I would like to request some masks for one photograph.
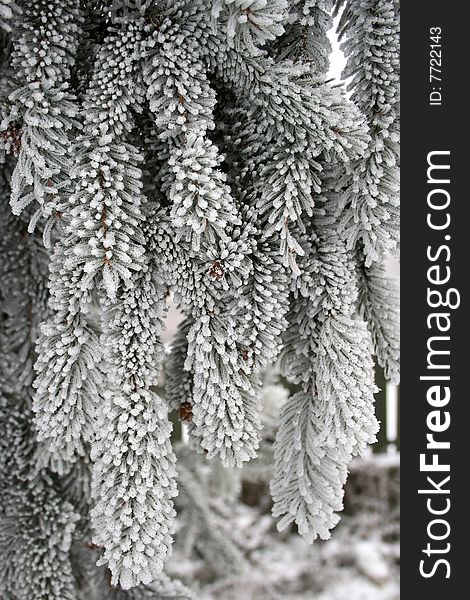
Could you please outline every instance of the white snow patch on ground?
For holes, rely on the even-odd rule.
[[[295,533],[281,534],[275,530],[273,521],[269,515],[260,515],[255,508],[240,506],[233,520],[233,530],[236,534],[238,544],[244,547],[250,562],[250,570],[241,576],[224,578],[211,583],[201,583],[202,562],[180,561],[176,552],[172,561],[175,575],[181,577],[195,589],[199,587],[194,596],[199,600],[399,600],[399,590],[398,543],[384,543],[375,523],[369,523],[367,515],[344,518],[341,525],[333,532],[332,539],[326,542],[317,542],[310,546]]]

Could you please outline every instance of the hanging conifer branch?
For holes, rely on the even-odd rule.
[[[170,551],[172,539],[174,511],[171,499],[176,495],[174,456],[170,442],[171,428],[162,399],[149,389],[157,383],[159,370],[163,357],[163,348],[159,339],[165,313],[165,287],[146,270],[132,288],[123,288],[116,303],[112,304],[105,316],[103,340],[110,368],[107,378],[109,383],[98,422],[98,435],[92,449],[93,471],[92,492],[97,501],[92,513],[92,520],[95,530],[94,543],[105,548],[101,564],[109,564],[112,574],[112,584],[128,589],[141,583],[148,584],[163,570],[163,562]]]
[[[2,349],[0,360],[0,424],[2,433],[0,440],[0,592],[3,597],[21,600],[76,600],[75,584],[69,552],[79,517],[74,507],[64,496],[58,480],[44,468],[37,468],[35,459],[37,448],[30,407],[32,392],[32,366],[35,356],[34,344],[39,321],[44,318],[46,310],[45,287],[47,272],[47,257],[42,247],[40,235],[27,236],[27,215],[23,218],[12,216],[8,208],[10,167],[2,168],[0,176],[0,276],[2,283],[0,294],[0,345]]]
[[[252,456],[258,442],[259,418],[256,406],[256,393],[244,372],[237,344],[237,316],[225,313],[223,320],[216,316],[223,306],[223,299],[243,255],[243,247],[230,237],[234,227],[240,223],[230,190],[226,184],[224,174],[217,168],[221,162],[215,146],[206,137],[207,131],[213,128],[213,92],[208,85],[201,59],[193,42],[185,37],[181,30],[170,25],[166,30],[163,23],[152,42],[155,49],[144,77],[152,93],[163,90],[168,98],[166,127],[160,135],[169,141],[171,155],[169,161],[173,180],[169,188],[169,198],[172,203],[171,219],[178,239],[184,239],[190,243],[186,260],[200,273],[195,275],[199,280],[203,279],[209,299],[202,299],[204,307],[196,317],[188,336],[189,343],[185,369],[193,369],[193,404],[191,414],[192,429],[209,458],[219,453],[227,464],[238,464]],[[188,84],[180,73],[194,73],[194,79]],[[208,381],[206,364],[212,364],[212,378]],[[208,259],[212,262],[202,272],[202,265]],[[151,95],[150,107],[157,105]],[[225,342],[214,344],[213,339]],[[185,235],[189,225],[191,234]]]
[[[199,251],[202,239],[206,245],[214,246],[219,238],[227,238],[226,225],[237,221],[236,210],[223,174],[218,168],[221,162],[217,149],[207,137],[207,132],[214,128],[212,111],[215,103],[215,95],[209,84],[197,45],[176,27],[171,24],[166,28],[161,25],[147,44],[152,49],[149,53],[149,60],[144,69],[144,79],[148,86],[147,95],[150,107],[156,118],[156,125],[161,128],[160,137],[169,141],[171,155],[169,160],[171,183],[168,193],[172,206],[171,216],[178,236],[188,240],[195,251]]]
[[[50,281],[50,304],[52,315],[41,327],[41,334],[38,340],[38,356],[35,366],[37,377],[34,384],[36,388],[33,405],[39,440],[46,442],[43,460],[62,472],[66,472],[77,456],[84,456],[87,451],[87,445],[93,437],[97,405],[101,396],[102,379],[100,365],[102,354],[95,329],[89,322],[81,307],[87,306],[89,295],[81,293],[77,296],[76,291],[82,272],[81,267],[69,263],[71,247],[69,235],[56,244],[51,262]]]
[[[290,5],[290,12],[287,22],[285,34],[280,37],[275,46],[280,59],[300,60],[311,64],[313,73],[318,76],[326,75],[329,65],[329,55],[331,51],[331,44],[326,33],[333,27],[332,12],[335,0],[294,0]]]
[[[384,370],[386,379],[398,385],[400,376],[400,329],[399,308],[400,294],[397,280],[389,277],[382,265],[373,263],[370,268],[362,268],[360,272],[360,299],[359,310],[361,315],[368,324],[371,333],[374,346],[374,352],[380,365]]]
[[[164,259],[160,249],[165,249],[166,261],[170,255],[172,260],[163,264],[168,279],[174,286],[176,301],[185,313],[194,315],[194,320],[187,334],[187,348],[183,370],[192,372],[192,384],[191,434],[210,458],[219,455],[227,466],[238,465],[254,456],[259,442],[260,419],[259,414],[259,383],[250,374],[239,345],[240,335],[237,329],[240,318],[239,312],[230,304],[230,290],[239,285],[247,275],[247,265],[239,251],[246,243],[242,235],[238,244],[234,243],[230,254],[227,247],[227,263],[233,269],[223,273],[213,266],[216,261],[209,262],[188,257],[188,251],[176,246],[171,238],[171,226],[163,222],[152,237],[156,261],[160,263]],[[172,361],[172,368],[177,369],[178,365]]]
[[[135,147],[126,141],[125,137],[133,127],[132,109],[138,111],[143,98],[137,71],[141,53],[141,38],[142,20],[131,15],[119,20],[110,30],[96,59],[95,71],[84,99],[84,120],[83,135],[79,138],[75,150],[79,159],[71,174],[75,184],[75,191],[71,198],[71,220],[70,227],[76,234],[77,240],[73,251],[77,258],[75,262],[83,264],[82,289],[90,287],[95,277],[99,276],[109,297],[114,299],[120,281],[131,282],[131,273],[140,269],[143,252],[143,241],[140,231],[140,225],[143,219],[141,211],[141,167],[142,157]],[[120,54],[119,62],[114,54],[117,50]]]
[[[85,116],[84,132],[76,144],[78,164],[70,174],[76,184],[67,209],[65,234],[54,250],[50,279],[52,318],[43,327],[37,368],[38,374],[34,407],[40,440],[48,440],[51,458],[71,463],[76,455],[85,455],[85,443],[91,442],[102,380],[100,370],[101,351],[96,334],[88,324],[86,315],[99,275],[108,297],[115,297],[120,279],[130,281],[131,271],[139,269],[143,252],[142,235],[137,226],[142,219],[140,209],[141,172],[139,168],[140,156],[132,145],[120,141],[120,136],[131,129],[130,103],[138,102],[139,95],[135,85],[135,66],[140,39],[138,26],[131,20],[125,20],[107,37],[97,64],[109,63],[105,79],[97,69],[84,100]],[[132,50],[122,66],[118,66],[110,49],[127,47],[128,42]],[[118,90],[116,102],[113,95],[116,84]]]
[[[14,213],[18,214],[33,201],[39,202],[40,207],[33,216],[30,225],[31,231],[41,216],[47,218],[51,227],[63,209],[67,191],[67,176],[71,168],[70,143],[71,132],[77,124],[78,107],[74,93],[70,88],[70,71],[73,66],[81,28],[80,8],[78,0],[53,1],[39,0],[33,3],[21,1],[21,15],[19,19],[19,38],[12,53],[11,64],[15,72],[14,88],[8,97],[9,111],[2,115],[2,139],[19,140],[11,146],[7,142],[6,151],[12,149],[18,158],[11,180],[11,205]]]
[[[339,179],[338,213],[349,247],[357,250],[357,260],[361,282],[361,312],[369,324],[374,344],[374,352],[387,377],[395,382],[399,382],[399,292],[395,284],[384,276],[383,262],[387,253],[396,252],[399,233],[399,55],[399,13],[395,2],[384,0],[369,0],[361,3],[339,2],[336,10],[343,8],[339,28],[340,35],[344,38],[343,49],[347,57],[347,64],[343,76],[352,78],[348,86],[352,93],[352,98],[367,118],[371,139],[364,157],[350,165]]]
[[[399,187],[398,175],[399,155],[399,18],[395,11],[394,2],[389,0],[368,0],[360,3],[350,2],[345,3],[339,27],[340,34],[345,38],[342,47],[348,59],[343,78],[352,78],[347,88],[352,91],[352,98],[366,117],[371,138],[364,157],[350,166],[340,184],[344,189],[340,207],[348,206],[349,210],[341,209],[341,221],[346,233],[349,245],[353,249],[358,242],[363,249],[366,267],[370,266],[372,262],[380,260],[383,254],[396,248],[399,233],[398,225]]]
[[[167,359],[165,371],[167,375],[165,386],[165,395],[169,410],[178,410],[181,421],[192,422],[192,416],[193,388],[192,373],[183,369],[186,360],[188,349],[188,343],[187,336],[193,324],[192,318],[186,318],[179,326],[174,340],[172,344],[171,351]]]

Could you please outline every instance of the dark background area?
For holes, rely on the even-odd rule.
[[[469,530],[467,514],[469,509],[467,460],[469,455],[468,408],[468,264],[468,152],[466,148],[469,128],[465,113],[468,102],[465,94],[468,29],[468,4],[448,3],[433,0],[425,3],[404,2],[401,11],[402,111],[401,157],[402,223],[401,236],[404,259],[402,263],[402,378],[401,397],[403,402],[401,428],[402,470],[402,563],[402,598],[450,599],[462,597],[467,581],[468,544]],[[426,366],[426,342],[430,333],[426,325],[426,315],[431,312],[426,303],[427,244],[439,245],[445,233],[452,234],[451,286],[460,289],[462,306],[451,313],[451,400],[449,405],[452,419],[450,431],[446,432],[451,440],[451,495],[452,507],[447,516],[451,525],[450,544],[451,579],[444,579],[445,571],[441,567],[433,578],[425,579],[419,575],[419,561],[426,556],[421,551],[428,542],[426,527],[431,517],[427,511],[425,498],[416,492],[426,481],[426,475],[419,472],[419,454],[426,449],[426,415],[429,409],[426,399],[427,383],[418,381]],[[433,150],[451,150],[451,204],[452,222],[449,232],[433,232],[426,224],[428,185],[426,181],[427,153]],[[443,107],[429,107],[429,28],[442,27],[443,79]]]

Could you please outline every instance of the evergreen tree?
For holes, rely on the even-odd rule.
[[[213,563],[215,571],[242,570],[245,562],[238,548],[217,528],[224,528],[224,494],[211,484],[223,471],[250,461],[248,471],[272,470],[273,513],[281,529],[295,522],[305,539],[327,538],[338,519],[348,463],[375,439],[373,355],[393,382],[398,380],[398,289],[385,275],[384,258],[398,246],[398,4],[388,0],[338,1],[351,98],[327,80],[333,0],[3,0],[0,4],[0,144],[1,172],[0,417],[2,428],[0,471],[0,595],[8,600],[190,598],[192,593],[163,574],[164,564],[171,551],[176,505],[186,529],[177,539]],[[276,424],[261,421],[263,373],[278,357],[293,390]],[[167,357],[161,338],[170,301],[185,315]],[[188,429],[189,443],[172,449],[170,418],[175,412]]]

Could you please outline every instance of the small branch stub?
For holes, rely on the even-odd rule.
[[[21,142],[22,130],[20,125],[13,123],[5,130],[0,133],[0,135],[3,139],[5,144],[5,150],[8,152],[12,152],[15,157],[18,156],[21,149]]]
[[[189,402],[185,402],[180,405],[179,410],[179,416],[181,421],[190,422],[192,421],[193,414],[192,409],[192,404]]]
[[[221,261],[217,260],[215,260],[209,270],[209,277],[214,280],[219,281],[224,277],[225,270],[223,265]]]

